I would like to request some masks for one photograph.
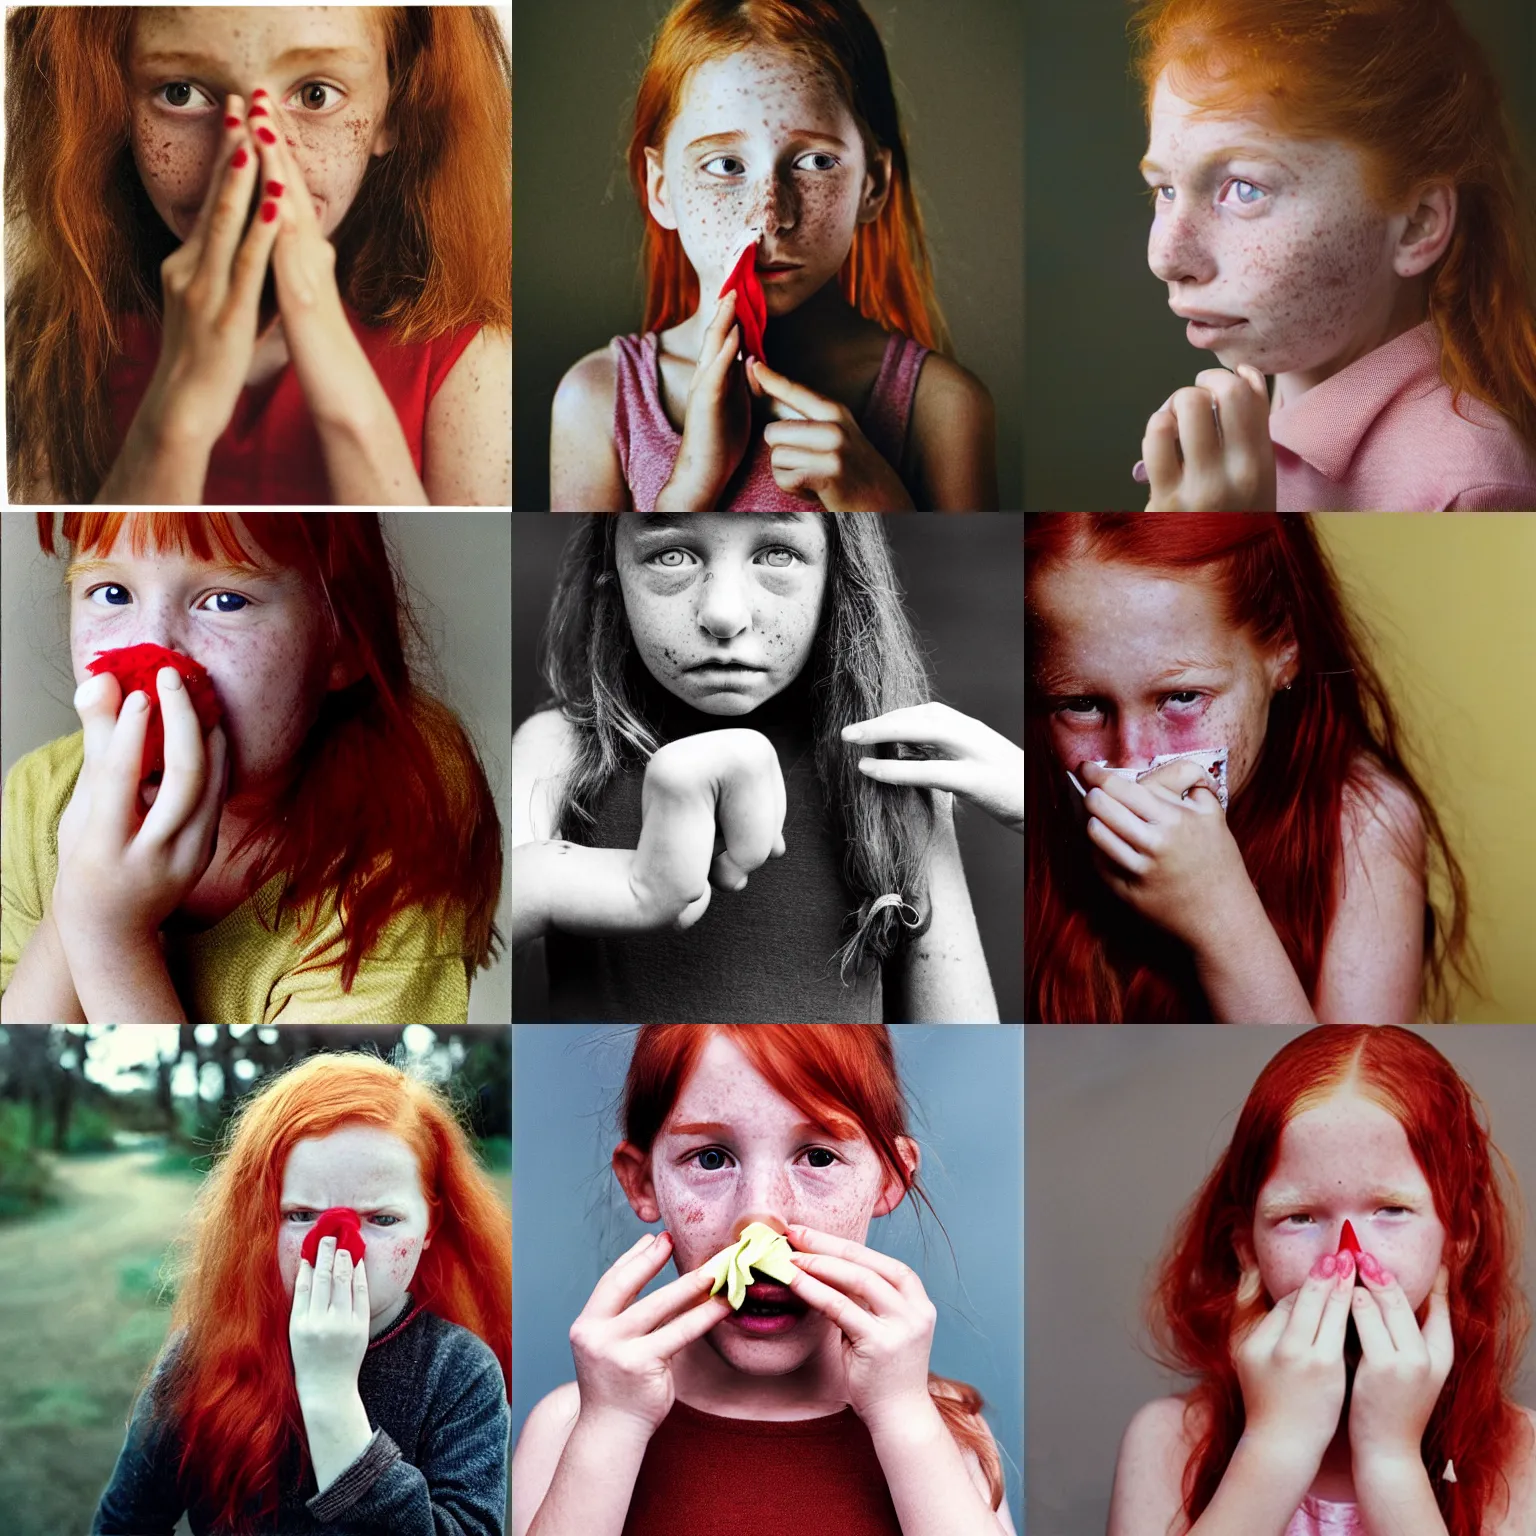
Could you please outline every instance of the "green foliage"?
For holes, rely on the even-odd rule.
[[[14,1427],[43,1427],[60,1430],[88,1428],[106,1422],[107,1416],[104,1406],[90,1386],[70,1381],[58,1381],[43,1387],[26,1388],[17,1393],[7,1421]]]
[[[164,1269],[163,1256],[156,1254],[144,1258],[124,1261],[118,1265],[118,1295],[125,1301],[150,1301],[158,1306],[169,1307],[175,1299],[175,1289]]]
[[[0,1100],[0,1220],[13,1220],[35,1216],[43,1209],[57,1204],[59,1199],[49,1167],[30,1147],[30,1113],[24,1104]]]
[[[64,1151],[69,1154],[88,1154],[114,1151],[116,1147],[114,1119],[87,1103],[76,1102],[70,1115]]]
[[[200,1181],[211,1170],[211,1155],[204,1151],[177,1143],[166,1146],[158,1160],[151,1166],[153,1172],[190,1177]]]
[[[484,1137],[476,1144],[482,1162],[487,1171],[494,1173],[507,1172],[511,1166],[511,1137],[498,1136]]]

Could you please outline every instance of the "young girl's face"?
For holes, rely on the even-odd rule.
[[[1378,213],[1367,193],[1361,152],[1345,144],[1298,139],[1279,133],[1257,116],[1196,116],[1196,105],[1177,95],[1163,78],[1154,93],[1149,151],[1142,172],[1156,192],[1148,255],[1151,271],[1168,285],[1170,306],[1240,320],[1231,329],[1189,331],[1190,344],[1212,350],[1226,367],[1248,362],[1268,375],[1314,370],[1369,349],[1367,338],[1386,324],[1403,283],[1393,266],[1394,243],[1406,221]]]
[[[206,669],[223,708],[222,723],[229,743],[230,777],[227,807],[241,808],[238,795],[269,796],[279,787],[314,721],[328,688],[343,686],[350,678],[331,660],[321,591],[297,571],[272,564],[249,538],[242,542],[261,567],[257,572],[222,566],[169,550],[135,556],[125,528],[104,560],[85,552],[69,566],[71,657],[76,687],[90,679],[87,666],[97,652],[152,642],[191,657]],[[152,804],[158,786],[142,788],[144,802]]]
[[[651,213],[664,228],[676,229],[710,311],[749,226],[763,230],[757,262],[793,262],[799,269],[762,280],[769,316],[784,314],[806,300],[839,272],[851,249],[857,224],[875,219],[883,204],[888,151],[870,174],[858,126],[838,90],[804,62],[764,47],[752,46],[700,65],[689,78],[680,110],[669,127],[663,153],[647,147]]]
[[[1234,630],[1225,618],[1217,590],[1207,581],[1084,557],[1053,562],[1031,581],[1031,607],[1040,637],[1034,665],[1036,685],[1045,698],[1052,746],[1062,769],[1073,770],[1084,760],[1103,760],[1113,767],[1148,767],[1154,756],[1227,746],[1229,800],[1249,780],[1260,755],[1272,696],[1294,672],[1291,649],[1275,657],[1264,654],[1246,631]]]
[[[239,94],[248,113],[258,86],[268,91],[269,123],[282,134],[303,175],[324,234],[330,237],[351,205],[372,156],[388,152],[395,140],[385,123],[389,89],[383,34],[365,7],[280,8],[276,7],[150,7],[136,12],[129,61],[133,153],[145,189],[165,224],[181,239],[187,239],[227,145],[224,104],[228,95]]]
[[[807,663],[815,640],[827,575],[828,545],[820,514],[630,514],[621,515],[614,550],[627,619],[636,648],[649,673],[668,691],[702,712],[725,716],[746,715],[786,687]],[[707,669],[703,664],[726,661],[746,664],[734,670]]]
[[[615,1151],[615,1168],[624,1165],[631,1204],[643,1221],[661,1221],[672,1236],[678,1273],[694,1271],[736,1240],[754,1220],[781,1232],[800,1224],[863,1243],[871,1216],[893,1209],[903,1195],[901,1184],[889,1181],[873,1148],[852,1124],[840,1128],[846,1140],[806,1123],[807,1117],[759,1074],[729,1037],[713,1035],[652,1148],[647,1177],[633,1148]],[[778,1375],[796,1368],[817,1348],[830,1324],[811,1310],[784,1334],[752,1336],[725,1319],[707,1335],[714,1349],[735,1368]]]
[[[277,1238],[277,1258],[286,1297],[292,1301],[304,1241],[318,1215],[339,1206],[357,1211],[365,1247],[364,1259],[371,1317],[382,1325],[393,1321],[401,1309],[424,1248],[429,1245],[428,1214],[414,1154],[399,1137],[374,1126],[346,1126],[326,1136],[299,1141],[290,1152],[284,1172]]]
[[[1349,1089],[1293,1117],[1282,1131],[1278,1161],[1259,1193],[1252,1229],[1253,1250],[1265,1289],[1273,1302],[1302,1285],[1318,1257],[1338,1251],[1344,1220],[1350,1221],[1363,1252],[1370,1252],[1398,1281],[1415,1309],[1427,1299],[1442,1259],[1445,1236],[1430,1190],[1400,1122],[1377,1103]]]

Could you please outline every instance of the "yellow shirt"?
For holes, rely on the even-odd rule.
[[[471,966],[463,952],[463,911],[451,912],[439,939],[435,914],[415,907],[392,919],[360,965],[350,994],[341,989],[337,948],[341,925],[333,900],[308,940],[300,943],[298,915],[289,910],[271,931],[285,877],[279,873],[206,932],[163,935],[166,964],[189,1021],[196,1023],[465,1023]],[[7,988],[16,965],[51,896],[57,871],[57,829],[83,765],[83,732],[76,732],[23,756],[6,776],[3,795],[3,895],[0,899],[0,993]]]

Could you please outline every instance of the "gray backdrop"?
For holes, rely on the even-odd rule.
[[[986,1400],[985,1413],[1001,1452],[1010,1513],[1021,1533],[1022,1373],[1023,1030],[1021,1026],[892,1026],[897,1059],[909,1106],[909,1130],[923,1149],[920,1175],[956,1254],[925,1209],[920,1236],[911,1200],[871,1223],[867,1243],[916,1269],[939,1314],[929,1369],[975,1386]],[[544,1394],[575,1377],[567,1333],[604,1271],[647,1230],[634,1216],[609,1165],[635,1029],[606,1026],[513,1025],[513,1171],[514,1261],[512,1430],[514,1447],[527,1413]],[[677,1277],[670,1262],[643,1295]]]
[[[1126,1027],[1030,1026],[1027,1031],[1027,1216],[1029,1529],[1044,1536],[1103,1536],[1119,1441],[1134,1411],[1154,1398],[1187,1389],[1187,1382],[1161,1370],[1143,1352],[1142,1306],[1154,1266],[1173,1224],[1230,1140],[1238,1113],[1261,1068],[1289,1039],[1281,1028],[1196,1025]],[[1536,1085],[1536,1030],[1478,1025],[1419,1028],[1470,1084],[1487,1106],[1493,1137],[1528,1192],[1536,1178],[1536,1121],[1529,1112]],[[1536,1373],[1526,1367],[1519,1400],[1536,1405]],[[1523,1272],[1530,1295],[1532,1250],[1527,1245]],[[1529,1226],[1528,1202],[1516,1216]]]
[[[982,721],[1017,744],[1023,741],[1023,594],[1022,525],[1018,513],[956,515],[888,514],[884,520],[911,615],[927,650],[941,698],[955,708]],[[1022,1020],[1023,839],[956,797],[956,826],[964,867],[1002,1022]],[[538,639],[546,617],[559,555],[571,526],[566,516],[515,513],[513,591],[513,728],[538,707],[544,691],[536,666]],[[535,1020],[548,1016],[547,983],[540,940],[516,971],[513,1018]]]
[[[510,614],[507,590],[511,537],[509,512],[433,511],[379,513],[385,533],[431,645],[438,675],[427,674],[426,685],[455,709],[478,748],[502,824],[504,869],[496,922],[503,936],[510,936],[510,694],[509,680]],[[72,704],[74,685],[69,659],[67,604],[60,584],[69,549],[55,526],[55,545],[64,558],[48,558],[39,547],[34,513],[5,512],[2,521],[0,652],[3,656],[3,697],[0,702],[0,766],[5,772],[23,754],[81,728]],[[510,962],[505,950],[492,968],[476,972],[471,984],[468,1023],[507,1022],[511,1008]]]
[[[1215,358],[1188,345],[1181,322],[1167,310],[1167,288],[1150,273],[1145,256],[1152,213],[1137,166],[1146,148],[1145,124],[1131,67],[1126,25],[1133,10],[1131,0],[1026,0],[1028,37],[1027,280],[1026,406],[1030,424],[1024,508],[1031,510],[1138,510],[1146,505],[1146,490],[1130,480],[1147,420],[1173,390],[1188,384]],[[1536,164],[1536,8],[1529,0],[1456,0],[1459,11],[1485,46],[1497,71],[1528,161]]]
[[[624,152],[650,39],[671,0],[519,0],[514,21],[519,70],[514,105],[514,304],[517,316],[514,385],[515,507],[548,508],[550,407],[559,378],[581,355],[642,327],[644,298],[638,268],[644,219],[627,182]],[[1023,9],[1018,0],[864,0],[886,47],[934,267],[938,299],[951,328],[956,359],[986,383],[997,409],[1000,506],[1018,508],[1023,488]]]

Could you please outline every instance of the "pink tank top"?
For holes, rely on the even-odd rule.
[[[667,418],[660,396],[657,334],[617,336],[610,343],[616,366],[614,438],[635,511],[654,511],[657,498],[670,476],[683,440]],[[918,375],[929,349],[899,333],[891,333],[870,399],[858,421],[859,429],[899,474]],[[758,435],[719,500],[719,509],[777,512],[805,511],[821,504],[783,491],[772,476],[770,446]],[[908,483],[908,494],[918,503],[917,490]]]
[[[1307,1495],[1286,1528],[1284,1536],[1367,1536],[1367,1529],[1355,1503],[1326,1501]]]

